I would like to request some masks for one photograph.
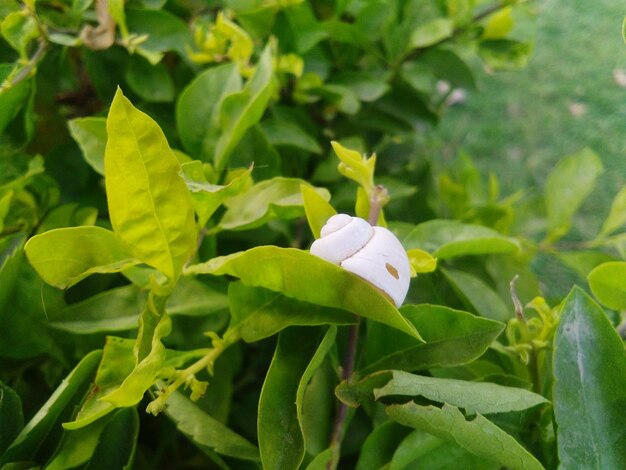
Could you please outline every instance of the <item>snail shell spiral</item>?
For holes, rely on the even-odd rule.
[[[311,245],[310,253],[338,265],[369,282],[387,294],[398,307],[402,304],[408,291],[410,280],[410,267],[408,257],[401,243],[393,233],[385,228],[371,225],[363,219],[345,214],[338,214],[331,217],[321,230],[321,237]]]

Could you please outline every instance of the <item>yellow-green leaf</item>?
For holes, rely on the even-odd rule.
[[[435,271],[437,267],[437,258],[435,258],[427,252],[416,248],[407,250],[407,253],[411,267],[413,277],[420,273],[427,273]]]
[[[304,208],[308,223],[315,238],[319,238],[320,236],[321,229],[329,218],[338,213],[321,194],[313,188],[301,183],[300,188],[304,205]]]
[[[137,263],[114,232],[95,226],[83,226],[55,229],[32,237],[25,245],[26,254],[31,264],[42,278],[49,284],[62,289],[68,288],[88,276],[95,273],[107,273],[118,272],[127,267]]]
[[[105,178],[110,217],[115,232],[128,246],[133,256],[160,271],[171,279],[177,278],[184,264],[194,250],[196,239],[196,232],[191,198],[185,184],[179,174],[180,166],[158,124],[148,116],[135,108],[119,89],[111,106],[107,121],[108,139],[105,154]]]

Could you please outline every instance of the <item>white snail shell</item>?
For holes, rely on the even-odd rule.
[[[411,270],[408,257],[405,250],[400,242],[394,234],[386,228],[370,225],[366,220],[344,214],[336,214],[330,218],[321,230],[321,237],[311,245],[310,253],[338,265],[369,282],[387,294],[399,308],[406,296],[409,287]]]

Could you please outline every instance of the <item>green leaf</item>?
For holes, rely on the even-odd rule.
[[[621,228],[626,222],[626,187],[623,187],[613,200],[609,214],[603,224],[597,238],[603,238]]]
[[[9,212],[10,206],[13,198],[14,192],[11,190],[7,190],[4,194],[0,193],[0,233],[2,233],[4,229],[4,222]]]
[[[603,312],[592,299],[579,288],[574,288],[567,297],[561,311],[559,324],[554,341],[554,378],[553,395],[554,411],[557,428],[557,437],[560,468],[567,469],[614,469],[622,468],[626,460],[626,447],[622,445],[626,436],[626,416],[623,411],[623,406],[626,401],[626,353],[623,342]]]
[[[381,322],[398,329],[421,341],[419,333],[400,313],[391,302],[369,283],[339,267],[301,250],[268,246],[262,246],[227,256],[215,258],[205,263],[191,266],[185,271],[189,274],[206,274],[219,275],[228,274],[240,278],[244,284],[269,289],[308,303],[345,310]]]
[[[516,470],[541,470],[545,468],[520,444],[511,436],[478,413],[471,421],[467,421],[465,417],[458,408],[445,404],[440,408],[432,406],[421,406],[410,402],[402,405],[391,405],[386,408],[387,414],[393,419],[401,424],[428,432],[440,438],[454,442],[475,455],[498,463],[503,466]]]
[[[390,381],[382,387],[373,390],[376,401],[382,397],[395,396],[409,396],[414,397],[421,396],[435,402],[444,403],[464,409],[466,413],[478,413],[482,414],[505,413],[525,410],[549,402],[542,396],[520,388],[508,387],[486,382],[473,382],[451,379],[422,376],[394,370]]]
[[[389,465],[389,470],[401,470],[406,469],[419,470],[459,468],[478,470],[496,470],[501,467],[497,463],[484,460],[479,458],[452,442],[443,440],[423,431],[415,430],[405,437],[398,446]]]
[[[304,440],[298,419],[296,400],[301,378],[318,348],[319,340],[318,335],[304,327],[293,327],[283,331],[279,335],[275,353],[266,376],[259,401],[258,422],[258,431],[261,459],[264,468],[289,469],[298,469],[304,457]]]
[[[479,54],[489,67],[495,70],[518,70],[526,66],[531,56],[533,48],[531,43],[518,41],[507,39],[495,39],[482,41],[479,48]]]
[[[168,68],[162,63],[152,65],[144,58],[140,56],[132,56],[128,67],[125,73],[125,79],[132,91],[147,102],[170,102],[174,100],[175,92],[173,79],[170,75]]]
[[[286,328],[294,325],[311,326],[329,324],[355,324],[354,316],[342,310],[324,307],[299,301],[285,296],[279,293],[258,287],[250,287],[238,282],[232,282],[229,287],[229,305],[232,317],[229,329],[237,329],[243,340],[247,342],[255,342],[273,335]]]
[[[0,382],[0,455],[2,455],[23,428],[24,424],[24,419],[21,401],[19,395],[6,385]]]
[[[304,203],[300,188],[304,185],[309,186],[313,189],[326,201],[330,200],[330,194],[325,188],[314,188],[303,180],[295,178],[276,177],[256,184],[246,191],[225,201],[227,209],[218,226],[225,230],[244,230],[258,227],[275,218],[284,219],[291,219],[301,217],[304,213]]]
[[[496,293],[487,284],[477,277],[461,271],[446,269],[442,269],[442,271],[453,287],[468,304],[475,309],[477,313],[484,317],[499,321],[505,322],[513,315],[513,308],[509,308]]]
[[[0,134],[2,134],[6,128],[16,117],[26,102],[31,93],[32,84],[33,80],[25,80],[15,85],[0,91]],[[4,83],[14,68],[14,64],[0,64],[0,84]]]
[[[102,351],[93,351],[82,359],[76,367],[72,370],[46,402],[21,431],[8,449],[0,457],[0,464],[31,460],[35,455],[39,447],[43,445],[60,419],[73,409],[83,398],[92,380]]]
[[[122,407],[133,406],[140,402],[146,392],[157,380],[166,356],[165,347],[160,340],[171,332],[171,320],[168,314],[162,313],[158,315],[150,308],[150,299],[140,318],[139,327],[139,332],[134,349],[135,367],[124,379],[121,385],[102,397],[101,400],[116,407]]]
[[[316,239],[320,237],[321,229],[324,226],[328,219],[337,213],[335,209],[330,204],[319,192],[309,185],[301,184],[300,189],[302,196],[303,203],[306,216],[313,235]]]
[[[570,230],[573,218],[580,206],[594,188],[597,177],[603,172],[603,166],[599,157],[589,149],[584,149],[578,153],[561,159],[550,173],[546,181],[545,195],[548,223],[548,232],[546,236],[548,241],[553,242],[559,239]]]
[[[623,283],[626,278],[626,262],[607,262],[598,266],[589,273],[588,280],[591,290],[595,297],[604,305],[612,309],[619,310],[626,310],[626,285]]]
[[[25,240],[25,235],[18,234],[11,237],[7,237],[0,240],[0,285],[2,285],[2,289],[0,289],[0,321],[3,317],[3,312],[6,312],[5,305],[13,291],[18,278],[23,261],[23,247]]]
[[[74,430],[87,426],[115,410],[114,405],[101,399],[111,391],[116,389],[133,370],[135,361],[133,354],[134,340],[114,337],[107,337],[91,391],[80,407],[73,421],[63,423],[63,429]]]
[[[186,23],[178,17],[164,10],[155,10],[126,8],[126,14],[127,24],[130,32],[140,36],[147,35],[146,40],[139,45],[139,52],[146,51],[148,56],[152,55],[159,56],[168,51],[175,51],[182,57],[186,57],[186,52],[185,48],[191,41],[191,36],[190,31]]]
[[[210,416],[180,392],[175,392],[168,398],[165,413],[175,423],[178,430],[188,437],[198,448],[209,455],[214,451],[221,454],[247,460],[260,460],[258,448],[220,422]]]
[[[192,161],[182,165],[182,176],[192,197],[192,202],[195,210],[198,216],[200,226],[204,226],[219,207],[227,198],[235,196],[245,190],[251,179],[250,175],[252,171],[252,167],[242,172],[231,180],[227,185],[216,185],[208,182],[206,174],[206,165],[198,161]]]
[[[137,328],[139,315],[146,301],[146,295],[134,286],[130,285],[116,288],[100,293],[83,301],[68,306],[62,310],[51,314],[49,319],[51,327],[77,334],[90,334],[104,332],[124,331]]]
[[[439,79],[449,81],[453,86],[470,89],[476,89],[476,80],[471,69],[462,57],[461,53],[457,54],[451,47],[439,48],[428,49],[424,54],[419,57],[417,62],[426,66]]]
[[[425,340],[426,344],[415,344],[400,337],[391,328],[381,324],[369,324],[366,337],[365,356],[367,366],[358,372],[359,377],[378,370],[395,369],[414,371],[442,367],[452,367],[471,362],[481,356],[504,329],[504,324],[478,317],[465,312],[441,306],[423,304],[425,305],[406,305],[401,308],[402,315],[415,326]]]
[[[411,267],[412,272],[412,276],[416,275],[420,273],[427,273],[435,271],[437,267],[437,259],[424,250],[414,248],[406,251],[407,253]]]
[[[46,469],[55,470],[61,470],[78,467],[88,462],[94,453],[104,429],[108,422],[108,417],[104,417],[82,428],[74,430],[65,430],[63,436],[56,453],[53,459],[46,464]]]
[[[247,130],[260,120],[273,94],[276,85],[272,65],[273,56],[271,43],[269,44],[262,53],[253,76],[246,84],[241,92],[233,93],[225,98],[220,110],[220,126],[222,133],[217,142],[213,159],[216,168],[220,173],[226,166],[232,152]]]
[[[228,96],[241,90],[242,85],[238,67],[235,63],[230,63],[208,69],[200,74],[182,91],[176,105],[176,125],[183,146],[190,154],[204,160],[212,159],[219,136],[220,126],[219,115],[224,99]]]
[[[28,50],[29,43],[40,35],[36,20],[25,7],[24,9],[10,13],[2,20],[1,29],[2,36],[10,46],[18,52],[23,59],[28,57]]]
[[[179,175],[180,166],[158,124],[145,114],[137,110],[118,88],[106,122],[108,137],[105,155],[105,178],[110,219],[115,232],[125,242],[133,256],[160,271],[172,280],[177,278],[184,264],[195,250],[196,234],[194,215],[191,198],[185,184]]]
[[[356,466],[356,470],[378,470],[385,467],[389,463],[398,444],[411,430],[392,421],[387,421],[376,428],[372,431],[363,444]]]
[[[414,229],[401,239],[406,250],[417,248],[427,251],[437,258],[442,259],[447,259],[460,256],[502,253],[511,253],[519,250],[519,243],[515,239],[504,236],[497,232],[484,226],[464,224],[453,220],[432,220],[417,225]]]
[[[111,418],[104,429],[101,435],[97,446],[85,470],[106,470],[114,468],[128,469],[132,467],[139,430],[139,417],[136,408],[125,408],[117,411]]]
[[[306,452],[315,454],[325,449],[328,444],[328,433],[331,425],[332,415],[335,409],[335,402],[332,392],[336,378],[334,371],[323,368],[327,356],[335,345],[337,333],[337,327],[333,325],[328,328],[323,338],[301,377],[296,394],[296,400],[297,418],[304,440]],[[319,377],[324,377],[324,372],[330,372],[330,379],[325,381]],[[322,394],[319,387],[327,387]]]
[[[297,148],[311,153],[322,154],[322,149],[315,138],[310,135],[303,129],[293,122],[276,119],[269,119],[263,121],[259,124],[263,132],[272,146],[287,146]]]
[[[454,23],[451,19],[445,18],[437,18],[419,26],[411,35],[410,47],[415,48],[423,48],[431,46],[440,42],[452,36],[454,29]]]
[[[25,252],[31,264],[42,278],[48,283],[61,289],[68,288],[88,276],[95,273],[115,273],[138,262],[132,257],[122,242],[114,232],[95,226],[83,226],[55,229],[33,237],[25,244]]]

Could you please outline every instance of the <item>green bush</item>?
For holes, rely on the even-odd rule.
[[[374,468],[625,468],[626,349],[616,329],[626,308],[626,189],[617,194],[601,230],[593,240],[582,239],[573,228],[577,211],[602,176],[602,162],[589,148],[562,159],[547,177],[545,189],[502,195],[495,175],[481,176],[468,155],[460,155],[452,166],[441,165],[428,133],[454,101],[455,90],[475,88],[475,72],[523,67],[532,51],[526,38],[515,37],[514,18],[527,7],[523,0],[303,1],[254,0],[215,2],[171,0],[1,1],[0,109],[0,465],[4,468],[262,468],[271,469]],[[367,241],[360,267],[338,266],[307,252],[329,219],[336,213],[350,213],[391,230],[375,229],[385,242]],[[565,296],[547,273],[559,264],[579,283]],[[385,276],[407,281],[412,277],[403,307],[379,280]],[[357,231],[329,246],[334,257],[356,240]],[[393,233],[404,247],[393,251]]]

